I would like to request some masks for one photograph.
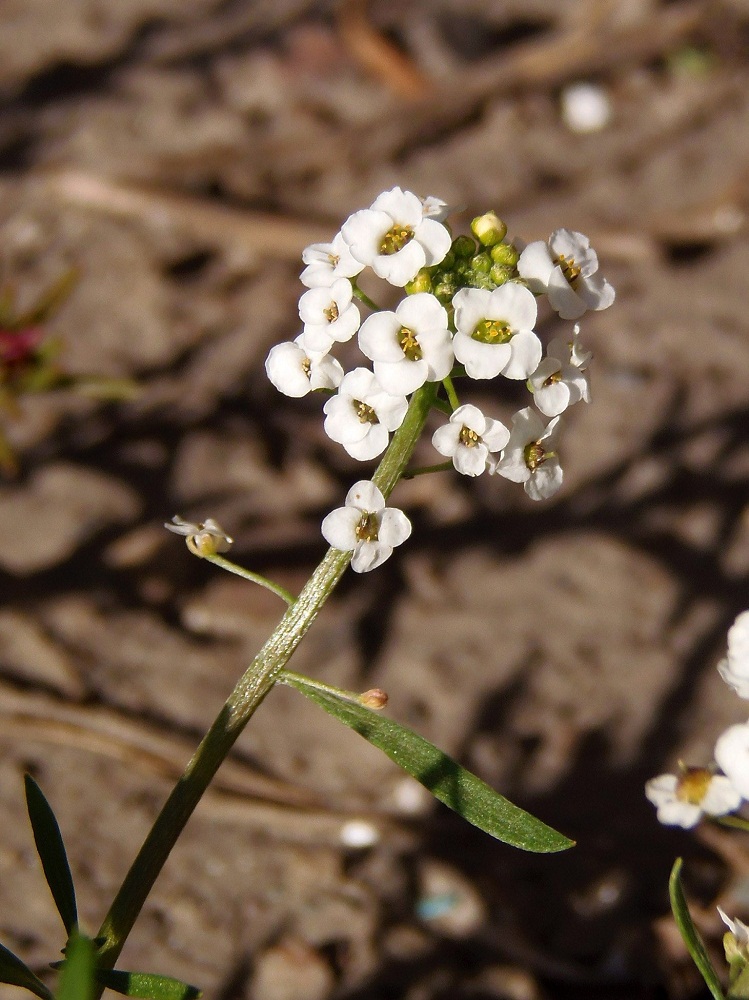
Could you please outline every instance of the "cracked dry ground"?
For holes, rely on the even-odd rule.
[[[28,399],[8,432],[22,459],[19,477],[0,486],[2,609],[0,613],[0,939],[41,972],[61,947],[60,929],[37,864],[23,807],[22,772],[31,770],[51,798],[67,841],[86,927],[96,928],[160,804],[242,669],[279,617],[274,598],[197,561],[160,526],[173,515],[217,518],[236,539],[236,559],[298,589],[324,550],[318,524],[362,470],[323,437],[317,400],[282,400],[265,381],[262,362],[271,344],[295,335],[300,250],[395,182],[464,207],[464,219],[493,206],[528,240],[564,224],[588,232],[619,295],[614,309],[587,317],[583,334],[594,350],[593,405],[572,410],[564,443],[565,489],[551,502],[533,506],[513,484],[432,477],[401,484],[397,499],[415,519],[414,538],[380,572],[342,584],[292,663],[296,669],[353,689],[385,687],[392,715],[441,745],[510,797],[579,841],[567,855],[532,859],[497,844],[417,796],[385,758],[288,690],[273,691],[187,828],[126,947],[122,965],[173,974],[203,986],[208,997],[273,1000],[698,996],[700,987],[667,914],[666,882],[673,857],[683,853],[696,917],[717,955],[721,933],[713,904],[746,918],[749,855],[739,835],[665,831],[642,795],[643,780],[683,759],[709,761],[715,735],[745,712],[714,672],[732,616],[749,604],[747,235],[745,215],[749,172],[749,12],[744,2],[402,0],[365,5],[251,0],[15,0],[0,8],[0,218],[3,273],[26,303],[70,264],[81,277],[52,323],[71,371],[137,379],[140,395],[118,406],[63,392]],[[573,135],[559,120],[559,89],[579,78],[600,81],[612,99],[613,122],[595,135]],[[376,823],[381,840],[365,852],[341,849],[341,823],[356,816]],[[489,386],[472,397],[507,419],[518,399]],[[542,335],[559,332],[547,315]]]

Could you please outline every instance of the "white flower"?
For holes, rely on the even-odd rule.
[[[338,361],[328,354],[309,352],[304,348],[301,335],[295,341],[278,344],[271,349],[265,363],[266,372],[271,383],[282,393],[288,396],[298,398],[318,389],[336,389],[345,375],[343,369]]]
[[[370,265],[378,276],[397,286],[403,286],[413,279],[422,267],[436,265],[443,260],[450,248],[451,238],[447,228],[426,213],[434,210],[430,204],[428,210],[415,194],[396,187],[379,195],[370,208],[356,212],[343,224],[341,232],[354,258],[365,265]]]
[[[329,286],[312,288],[303,294],[299,301],[299,315],[304,324],[303,337],[303,345],[307,351],[327,352],[334,342],[345,342],[351,339],[358,329],[361,321],[360,313],[356,304],[352,302],[353,290],[350,281],[346,278],[338,278]]]
[[[716,762],[743,798],[749,799],[749,724],[737,724],[728,728],[717,740],[714,754]]]
[[[547,354],[529,380],[535,403],[539,410],[547,416],[556,416],[581,399],[590,403],[590,383],[588,374],[584,370],[592,357],[592,353],[581,351],[578,344],[579,325],[575,325],[571,341],[564,337],[554,338],[548,345]]]
[[[746,951],[749,941],[749,927],[740,920],[729,918],[727,914],[723,911],[721,907],[717,907],[720,916],[722,920],[727,926],[736,939],[737,945]]]
[[[562,486],[563,474],[555,449],[560,417],[556,417],[545,427],[540,418],[529,406],[512,416],[512,430],[501,459],[489,470],[515,482],[522,482],[526,493],[533,501],[551,497]]]
[[[164,527],[177,534],[186,536],[186,544],[192,553],[201,557],[211,556],[217,553],[228,551],[234,539],[227,535],[214,519],[209,518],[204,522],[195,524],[185,520],[178,515],[174,515],[171,523],[165,523]]]
[[[519,275],[526,280],[532,292],[539,294],[546,293],[552,306],[563,319],[576,320],[588,309],[597,310],[605,309],[613,303],[615,295],[613,287],[598,272],[598,258],[587,237],[580,233],[564,229],[559,229],[552,233],[548,242],[538,241],[530,243],[521,253],[517,266]]]
[[[360,461],[365,461],[376,457],[384,451],[388,444],[389,432],[397,429],[404,419],[408,405],[405,395],[392,395],[383,389],[372,372],[361,366],[345,375],[335,396],[327,400],[323,408],[326,415],[324,426],[326,434],[334,441],[341,444],[350,456]]]
[[[344,507],[336,509],[326,516],[322,523],[322,534],[331,546],[342,551],[353,551],[351,566],[354,571],[360,573],[367,572],[382,564],[392,553],[394,547],[403,543],[411,535],[411,522],[400,509],[386,507],[384,498],[380,490],[371,481],[359,481],[348,491]]]
[[[422,202],[424,218],[430,218],[442,223],[449,216],[451,209],[447,202],[435,196],[428,196],[419,200],[423,201]]]
[[[400,303],[395,312],[383,311],[372,314],[362,324],[358,338],[361,351],[374,362],[374,374],[384,389],[394,394],[409,394],[428,381],[440,381],[448,376],[453,366],[454,357],[446,310],[432,294],[417,293],[407,297]]]
[[[477,379],[491,379],[501,373],[512,379],[527,379],[540,363],[543,346],[533,330],[537,315],[536,301],[532,293],[522,285],[510,282],[493,290],[462,288],[453,297],[456,331],[453,344],[456,359],[464,364],[467,375]]]
[[[727,777],[714,775],[704,768],[688,768],[681,775],[663,774],[646,782],[645,795],[657,807],[657,819],[664,824],[690,828],[696,825],[704,814],[715,816],[724,815],[737,809],[741,803],[741,797]]]
[[[303,284],[309,288],[320,287],[329,287],[336,280],[342,277],[350,278],[359,274],[365,265],[352,258],[350,250],[339,232],[330,243],[312,244],[305,249],[302,254],[302,260],[307,266],[299,277]]]
[[[727,640],[728,644],[727,656],[718,665],[719,673],[730,687],[732,687],[741,698],[749,699],[749,611],[745,611],[738,616],[728,632]]]
[[[476,477],[486,470],[490,453],[501,451],[511,437],[508,429],[500,422],[487,417],[475,406],[468,404],[456,408],[451,415],[449,422],[436,430],[432,439],[433,446],[441,454],[452,459],[454,467],[460,474]]]

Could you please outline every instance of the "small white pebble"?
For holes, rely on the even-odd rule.
[[[341,843],[345,846],[351,848],[363,848],[370,847],[377,843],[380,838],[380,834],[377,828],[372,824],[363,820],[353,820],[346,822],[341,828],[339,834]]]
[[[564,123],[570,131],[580,134],[586,134],[602,130],[610,123],[612,115],[611,101],[606,91],[600,86],[592,83],[580,82],[568,86],[561,92],[561,115]]]

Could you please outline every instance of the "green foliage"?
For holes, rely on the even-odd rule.
[[[703,943],[693,923],[684,894],[681,879],[682,858],[677,858],[674,864],[669,881],[669,891],[672,909],[677,926],[688,951],[715,1000],[725,1000],[719,979],[713,967]]]
[[[0,982],[25,989],[43,1000],[53,1000],[52,994],[48,989],[21,960],[5,947],[0,944]]]
[[[25,786],[27,806],[36,845],[46,879],[67,934],[71,935],[77,924],[77,907],[73,881],[59,826],[51,808],[38,785],[28,773],[25,777]]]
[[[421,783],[438,799],[473,825],[504,843],[532,852],[543,853],[557,852],[573,846],[573,842],[507,800],[424,738],[390,719],[381,716],[346,697],[343,691],[340,696],[329,690],[321,690],[314,682],[286,671],[281,678],[386,754],[403,769]]]
[[[153,974],[112,970],[100,970],[96,977],[101,984],[116,992],[129,997],[151,1000],[195,1000],[202,995],[199,989],[172,978]]]

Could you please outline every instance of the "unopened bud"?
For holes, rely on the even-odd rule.
[[[519,254],[516,248],[512,244],[500,242],[492,247],[490,253],[492,259],[495,263],[510,266],[515,266],[519,258]]]
[[[460,235],[452,242],[452,250],[457,258],[470,258],[476,251],[476,246],[475,241],[466,235]]]
[[[428,293],[432,291],[432,278],[426,268],[422,268],[412,280],[405,285],[406,294]]]
[[[491,279],[496,287],[505,283],[515,275],[515,271],[513,267],[506,265],[494,263],[492,266],[489,273]]]
[[[492,247],[502,241],[507,232],[507,225],[492,211],[481,216],[474,218],[471,224],[471,230],[483,246]]]
[[[491,270],[492,262],[490,255],[486,252],[482,252],[472,257],[470,262],[473,270],[482,273],[487,273]]]
[[[375,710],[379,710],[385,707],[388,701],[388,694],[383,690],[378,688],[374,688],[366,691],[359,696],[360,703],[366,707]]]

